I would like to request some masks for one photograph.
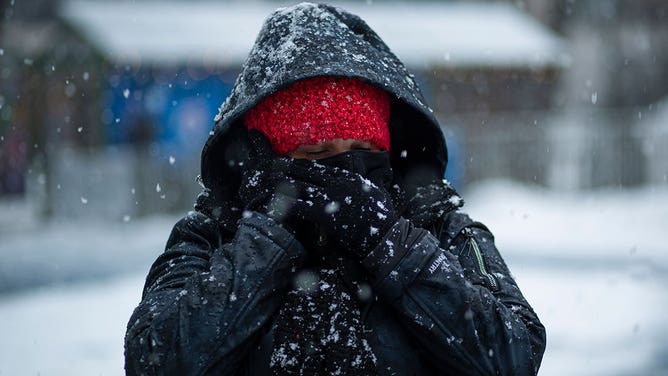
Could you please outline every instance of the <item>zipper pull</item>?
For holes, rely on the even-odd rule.
[[[469,244],[469,248],[473,253],[475,257],[478,268],[478,272],[483,276],[488,283],[490,288],[494,292],[499,291],[499,285],[497,279],[492,274],[488,272],[483,259],[482,252],[479,247],[477,241],[475,240],[473,230],[468,227],[464,229],[464,234],[467,238],[467,243]]]

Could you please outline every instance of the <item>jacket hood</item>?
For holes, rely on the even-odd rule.
[[[217,188],[232,193],[236,191],[240,180],[240,167],[247,156],[246,129],[242,120],[244,113],[273,93],[303,79],[319,76],[332,76],[357,78],[387,91],[392,99],[390,125],[392,166],[401,181],[413,171],[423,171],[438,178],[443,176],[447,163],[447,151],[445,141],[439,125],[425,101],[412,75],[371,28],[359,17],[339,8],[323,4],[301,3],[294,6],[275,10],[266,20],[235,83],[231,94],[221,106],[215,120],[215,126],[202,151],[201,170],[203,183],[208,188]]]

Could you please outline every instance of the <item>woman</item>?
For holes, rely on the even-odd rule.
[[[537,373],[545,346],[545,329],[523,297],[496,248],[490,230],[458,210],[464,202],[442,178],[447,162],[446,144],[439,126],[410,74],[377,35],[359,17],[328,5],[304,4],[278,10],[268,17],[229,97],[221,107],[215,126],[202,154],[202,182],[205,187],[192,212],[175,225],[164,252],[154,263],[147,278],[142,300],[130,319],[126,336],[126,369],[128,374],[414,374],[501,374],[524,375]]]

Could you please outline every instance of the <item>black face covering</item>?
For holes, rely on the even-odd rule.
[[[352,172],[357,173],[368,179],[377,186],[389,191],[393,180],[393,174],[388,153],[383,152],[360,150],[355,150],[338,154],[331,157],[320,159],[313,161],[331,167],[337,167]],[[314,262],[318,265],[323,263],[333,267],[338,263],[329,259],[336,254],[334,244],[328,242],[318,228],[317,224],[304,222],[296,229],[299,234],[298,237],[303,244],[310,245],[309,249],[315,252],[307,259],[307,264]]]
[[[393,172],[390,163],[389,154],[385,152],[361,150],[354,150],[338,154],[334,156],[317,160],[317,162],[328,166],[341,168],[361,175],[366,178],[379,187],[389,189],[391,183],[393,179]]]

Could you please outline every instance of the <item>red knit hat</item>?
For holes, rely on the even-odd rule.
[[[296,82],[286,89],[277,92],[266,98],[244,115],[244,122],[248,129],[257,129],[268,137],[275,151],[282,155],[294,150],[301,145],[310,145],[337,139],[354,139],[369,142],[382,149],[389,150],[390,146],[389,120],[390,116],[390,102],[388,94],[383,90],[353,78],[317,77]]]

